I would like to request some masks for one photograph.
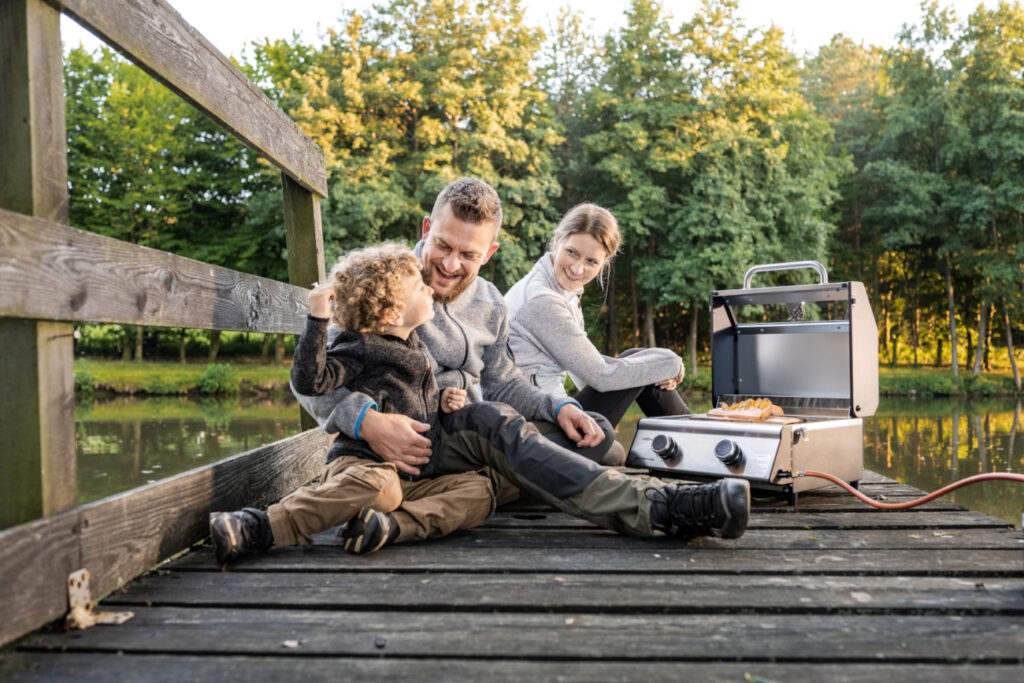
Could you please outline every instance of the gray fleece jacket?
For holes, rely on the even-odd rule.
[[[467,402],[496,401],[508,404],[527,419],[555,421],[557,408],[565,401],[564,392],[553,394],[541,390],[526,382],[514,363],[508,347],[508,319],[504,299],[492,283],[477,277],[457,299],[446,304],[434,303],[435,318],[416,329],[416,333],[438,364],[436,379],[440,389],[453,387],[467,390]],[[325,396],[309,396],[293,390],[302,405],[328,433],[339,432],[351,437],[357,437],[357,430],[365,413],[374,402],[365,394],[340,388]],[[332,327],[328,330],[330,342],[338,331]],[[422,240],[416,247],[415,252],[418,258],[422,249]]]
[[[512,287],[505,296],[509,312],[509,341],[517,366],[531,383],[544,391],[566,396],[564,385],[567,372],[579,389],[587,386],[601,392],[644,386],[677,376],[682,368],[682,360],[671,350],[660,348],[645,349],[621,358],[613,358],[600,354],[586,335],[580,301],[582,289],[567,291],[557,283],[551,253],[545,253],[529,273]]]

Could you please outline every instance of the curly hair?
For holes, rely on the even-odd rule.
[[[381,332],[386,324],[386,320],[403,309],[405,290],[401,279],[410,275],[420,275],[420,264],[408,247],[398,243],[385,243],[380,245],[357,249],[341,255],[328,276],[328,282],[333,286],[336,297],[332,303],[331,322],[342,329],[360,332]]]

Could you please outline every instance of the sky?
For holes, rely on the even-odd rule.
[[[919,0],[740,0],[739,12],[748,27],[776,25],[785,31],[787,44],[797,55],[812,54],[836,33],[844,33],[858,43],[893,46],[895,36],[903,24],[917,22],[921,15]],[[317,41],[324,29],[336,26],[342,9],[366,9],[373,0],[219,0],[170,0],[171,5],[221,51],[237,57],[249,42],[265,38],[290,38],[294,30],[307,42]],[[593,20],[594,30],[600,35],[624,24],[624,13],[629,0],[524,0],[530,22],[547,29],[558,7],[568,5],[580,10]],[[102,43],[90,33],[65,16],[61,27],[63,40],[72,47],[81,43],[92,50]],[[691,17],[699,5],[699,0],[664,0],[663,4],[674,18],[673,26]],[[959,19],[963,19],[979,4],[994,5],[994,0],[946,0],[941,4],[953,7]]]

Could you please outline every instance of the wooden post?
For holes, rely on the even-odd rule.
[[[74,407],[72,326],[67,323],[5,318],[0,320],[0,344],[4,344],[0,370],[5,386],[0,398],[0,430],[5,440],[0,457],[0,528],[6,528],[77,505],[77,475],[74,434]],[[58,222],[68,222],[67,168],[61,45],[59,30],[60,13],[40,0],[1,0],[0,9],[0,139],[0,207]]]
[[[287,175],[282,172],[289,278],[290,284],[309,289],[314,282],[323,282],[325,278],[323,239],[319,198]],[[301,414],[301,425],[303,429],[310,429],[318,425],[313,418],[302,409]]]

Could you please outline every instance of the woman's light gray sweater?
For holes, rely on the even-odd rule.
[[[504,296],[509,312],[509,342],[516,364],[528,381],[545,391],[565,395],[564,383],[567,372],[579,389],[588,386],[601,392],[644,386],[677,376],[682,368],[682,360],[672,351],[662,348],[646,349],[622,358],[613,358],[600,354],[586,335],[580,301],[582,289],[571,291],[563,289],[556,280],[551,253],[545,253],[526,276],[514,285]]]

